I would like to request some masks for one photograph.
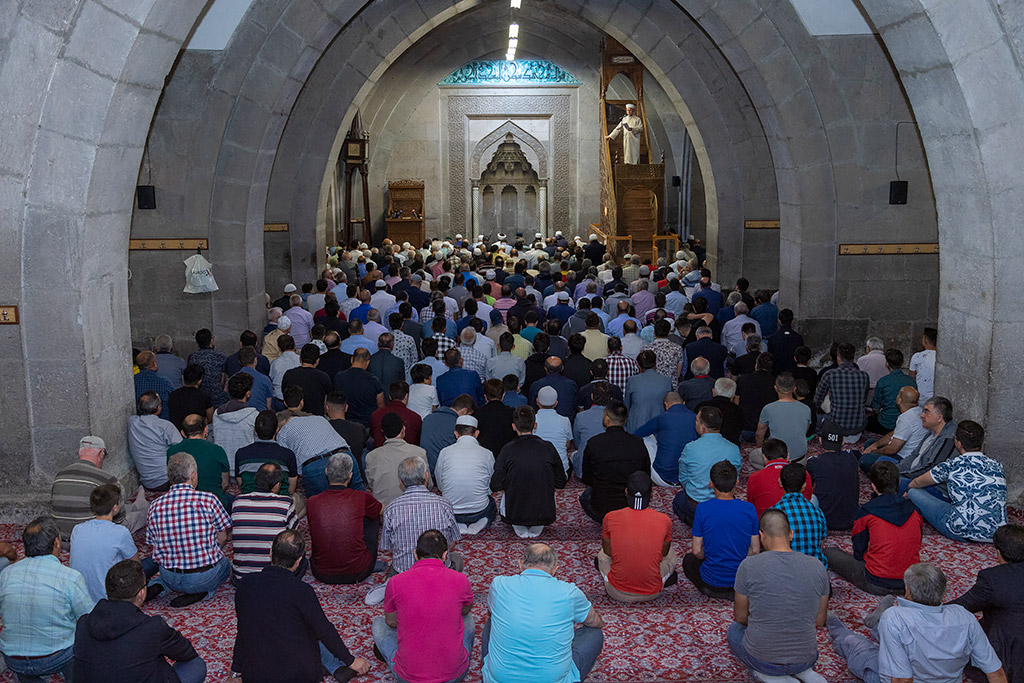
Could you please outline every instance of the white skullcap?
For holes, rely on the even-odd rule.
[[[632,254],[625,254],[623,258],[626,259],[630,259],[632,258]]]
[[[297,286],[291,283],[289,283],[285,285],[284,290],[285,293],[293,293],[297,291]]]
[[[473,253],[474,256],[481,256],[482,252],[480,248],[474,248]]]
[[[279,330],[285,331],[289,330],[292,323],[289,317],[283,315],[278,318],[277,325]]]
[[[494,280],[495,278],[495,271],[493,270],[488,270],[486,273],[485,278],[488,280]]]
[[[539,391],[537,397],[537,402],[539,406],[548,407],[555,405],[557,403],[558,397],[556,389],[551,386],[544,386]]]
[[[535,238],[539,239],[543,237],[542,234],[543,233],[537,232],[535,234]]]
[[[592,233],[592,234],[589,235],[589,240],[591,241],[595,241],[598,239],[597,235]]]
[[[557,300],[562,301],[568,301],[570,297],[568,292],[564,291],[560,291],[557,296]]]
[[[405,249],[409,249],[411,248],[411,244],[408,242],[403,242],[402,244],[402,248]]]
[[[455,238],[459,240],[463,239],[463,235],[461,233],[455,235]]]
[[[559,230],[555,232],[555,236],[557,237],[561,237],[563,235],[562,231]]]
[[[650,268],[646,265],[644,265],[640,267],[639,272],[641,276],[648,276],[650,273]]]
[[[377,280],[374,285],[378,288],[384,288],[387,286],[385,281],[383,280]]]
[[[464,415],[458,417],[456,421],[456,426],[469,426],[474,428],[478,428],[478,420],[474,417],[470,415]]]
[[[435,259],[440,260],[444,258],[444,253],[439,250],[434,253],[434,255]]]
[[[686,255],[684,251],[681,250],[676,252],[675,256],[677,260],[678,261],[682,261],[684,260]]]

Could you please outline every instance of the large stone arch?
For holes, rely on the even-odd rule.
[[[548,152],[542,143],[535,137],[511,121],[506,121],[478,142],[470,154],[470,163],[469,174],[470,178],[479,178],[481,173],[481,161],[484,153],[493,145],[504,138],[506,134],[512,134],[521,143],[525,144],[534,154],[538,164],[537,172],[539,180],[546,180],[548,176]]]

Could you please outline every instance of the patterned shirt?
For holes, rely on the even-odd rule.
[[[95,518],[88,501],[94,488],[104,484],[119,484],[116,476],[103,470],[87,460],[79,459],[58,472],[51,487],[51,507],[63,539],[68,540],[73,529],[78,524]],[[122,508],[114,519],[115,523],[122,523],[126,514]]]
[[[443,360],[444,353],[449,349],[456,347],[456,342],[452,339],[441,333],[436,333],[431,337],[437,341],[438,347],[435,357],[439,360]]]
[[[476,372],[480,378],[482,383],[488,379],[487,366],[487,359],[482,353],[471,346],[461,344],[458,346],[463,362],[463,368]]]
[[[826,518],[820,508],[809,502],[800,492],[788,493],[773,507],[785,513],[788,519],[793,535],[791,546],[793,550],[819,559],[827,569],[828,565],[827,560],[822,550],[822,542],[827,533],[827,527]]]
[[[232,525],[233,569],[236,579],[244,575],[260,571],[270,563],[270,555],[272,543],[277,534],[286,529],[295,529],[296,519],[293,499],[289,496],[265,492],[254,492],[239,496],[233,503],[231,517]]]
[[[938,483],[946,482],[953,508],[946,522],[950,530],[957,535],[975,541],[991,542],[996,529],[1007,523],[1006,501],[1007,490],[1003,467],[1000,463],[979,452],[968,452],[936,465],[930,470],[932,478]]]
[[[655,370],[671,381],[673,391],[677,390],[680,374],[679,370],[684,354],[683,348],[666,338],[661,338],[654,341],[646,347],[655,353],[656,361]]]
[[[620,352],[616,352],[608,355],[605,359],[608,365],[608,380],[625,393],[627,381],[633,376],[639,373],[639,366],[635,360],[624,355]]]
[[[171,486],[167,494],[154,501],[148,513],[146,539],[153,548],[153,557],[160,566],[175,569],[192,569],[214,565],[224,556],[216,537],[219,532],[230,528],[231,520],[221,503],[214,494],[194,490],[190,484],[176,484]]]
[[[43,556],[27,557],[11,565],[0,574],[0,616],[3,620],[3,629],[0,633],[0,651],[9,656],[37,657],[73,647],[77,620],[92,610],[96,602],[90,597],[85,580],[81,573],[61,564],[56,556],[49,554]]]
[[[137,403],[143,393],[152,392],[158,395],[161,401],[161,408],[160,417],[164,419],[169,419],[169,397],[174,388],[170,381],[156,372],[151,370],[142,370],[134,376],[135,395]]]
[[[400,330],[394,330],[392,333],[394,340],[393,354],[403,361],[406,375],[411,371],[412,366],[418,362],[419,356],[415,341],[410,335],[406,334]]]
[[[200,365],[204,368],[205,373],[199,388],[208,396],[215,407],[225,403],[229,398],[222,386],[222,375],[225,371],[226,356],[212,348],[198,350],[189,356],[188,363]]]
[[[831,411],[829,415],[842,429],[848,435],[858,434],[865,428],[867,421],[865,406],[865,397],[869,387],[870,379],[867,373],[861,370],[853,362],[843,361],[838,367],[825,373],[818,386],[814,399],[815,404],[820,407],[826,396],[830,397]]]
[[[414,552],[419,536],[425,531],[432,529],[440,531],[446,538],[450,546],[461,539],[451,502],[435,494],[431,493],[422,485],[407,487],[405,493],[390,502],[384,510],[380,544],[381,549],[391,549],[393,553],[392,565],[395,571],[400,573],[410,568],[415,561]]]

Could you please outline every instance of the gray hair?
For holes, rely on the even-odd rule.
[[[270,320],[275,320],[279,318],[283,313],[283,308],[275,306],[268,309],[268,316]]]
[[[197,465],[193,456],[187,453],[176,453],[167,460],[167,474],[169,483],[173,485],[187,483],[192,475],[197,472]]]
[[[733,305],[735,316],[745,315],[749,313],[749,309],[746,303],[741,300]]]
[[[380,313],[378,309],[372,308],[366,313],[368,321],[378,322],[380,319]]]
[[[742,302],[742,297],[741,293],[737,291],[732,291],[728,296],[726,301],[726,305],[730,307],[735,307],[736,304]]]
[[[911,566],[904,572],[904,580],[906,588],[912,600],[917,603],[932,606],[941,606],[946,589],[947,580],[941,569],[932,563],[922,562]]]
[[[476,332],[474,328],[467,326],[461,333],[461,343],[472,346],[476,341]]]
[[[871,350],[884,350],[885,348],[884,341],[877,337],[871,337],[867,339],[866,344],[867,348]]]
[[[328,480],[331,484],[340,484],[346,482],[353,471],[354,464],[351,456],[348,452],[342,451],[337,451],[330,456],[325,472]]]
[[[60,530],[54,518],[48,515],[44,515],[32,520],[26,527],[22,535],[25,557],[32,557],[46,556],[52,553],[55,541],[60,535]]]
[[[426,485],[427,479],[427,463],[422,457],[414,456],[405,459],[399,464],[398,471],[398,475],[401,482],[405,487],[418,486]]]
[[[735,381],[729,378],[724,377],[717,380],[714,385],[714,392],[716,396],[720,396],[724,398],[731,399],[734,397],[737,386]]]
[[[696,337],[708,337],[713,336],[713,332],[711,328],[705,325],[701,325],[703,326],[698,327],[695,334]],[[680,320],[686,320],[681,317]]]
[[[524,549],[522,561],[524,568],[539,567],[546,569],[550,572],[555,568],[558,560],[557,552],[549,545],[541,543],[537,543],[526,546]]]
[[[752,350],[756,350],[761,348],[762,340],[761,336],[756,334],[750,334],[745,341],[745,346],[748,351]]]
[[[691,372],[695,375],[705,375],[709,374],[710,368],[710,363],[705,357],[697,357],[691,362],[690,366]]]
[[[170,353],[173,347],[172,338],[166,334],[161,334],[155,338],[152,347],[152,351],[156,353]]]

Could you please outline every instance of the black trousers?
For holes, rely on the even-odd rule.
[[[684,557],[682,563],[684,575],[689,579],[702,594],[712,598],[730,600],[734,600],[734,591],[732,587],[727,588],[712,586],[704,581],[701,576],[699,570],[703,560],[688,552]]]

